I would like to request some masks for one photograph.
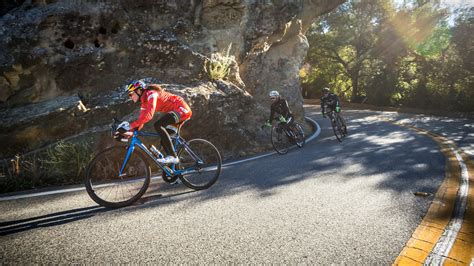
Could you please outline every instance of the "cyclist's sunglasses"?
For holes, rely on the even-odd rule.
[[[270,98],[272,101],[276,99],[276,97],[270,97]]]
[[[128,95],[130,97],[132,97],[134,93],[135,92],[129,92]]]

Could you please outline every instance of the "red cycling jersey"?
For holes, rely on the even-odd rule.
[[[173,112],[177,115],[179,122],[189,119],[192,115],[192,111],[186,102],[180,96],[167,92],[163,90],[144,90],[140,100],[141,102],[140,114],[137,120],[131,123],[131,129],[137,128],[139,131],[143,126],[144,124],[150,121],[153,117],[155,112],[161,112],[165,113],[169,112]]]

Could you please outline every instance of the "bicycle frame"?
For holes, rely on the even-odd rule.
[[[326,112],[326,114],[327,114],[331,121],[335,121],[336,118],[335,115],[336,114],[335,111],[331,110],[330,112]]]
[[[282,129],[282,130],[288,137],[293,138],[295,137],[295,134],[290,127],[289,123],[287,122],[280,122],[279,118],[278,118],[273,119],[277,121],[277,122],[276,126]],[[294,120],[293,123],[295,123]]]
[[[283,133],[289,137],[293,137],[291,130],[289,129],[287,124],[285,123],[281,123],[281,122],[277,124],[277,127],[281,129]]]
[[[190,173],[196,170],[185,169],[181,170],[177,169],[175,164],[168,166],[162,164],[157,160],[153,154],[140,140],[137,136],[152,137],[159,137],[159,133],[142,132],[138,131],[134,131],[127,149],[127,153],[122,164],[119,174],[121,177],[129,159],[136,147],[140,148],[146,154],[152,159],[154,163],[160,167],[166,174],[168,176],[180,175]],[[193,159],[199,163],[202,163],[202,161],[189,147],[183,138],[179,134],[175,134],[177,135],[172,137],[175,151],[181,144],[185,149],[193,158]]]

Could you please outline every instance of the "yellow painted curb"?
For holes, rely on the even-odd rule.
[[[469,175],[469,187],[468,200],[465,213],[464,220],[459,233],[450,253],[449,252],[449,257],[461,262],[466,265],[469,265],[470,263],[474,263],[474,162],[470,160],[466,154],[463,154],[462,157],[465,162],[468,169]]]
[[[448,139],[425,130],[410,126],[401,124],[395,124],[397,125],[409,128],[415,131],[419,134],[426,135],[430,137],[437,142],[446,158],[446,176],[437,192],[427,213],[395,261],[393,265],[422,265],[442,235],[452,216],[455,205],[461,174],[460,164],[448,143]],[[455,242],[448,256],[444,262],[444,265],[469,265],[474,257],[474,168],[474,164],[467,155],[454,145],[452,145],[462,157],[468,169],[469,175],[469,190],[466,210],[461,229],[457,235]]]

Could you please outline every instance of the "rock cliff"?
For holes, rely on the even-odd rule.
[[[145,78],[159,83],[169,91],[182,95],[190,104],[194,114],[193,119],[183,130],[188,137],[202,137],[211,140],[227,158],[240,156],[267,149],[269,144],[267,132],[260,130],[260,126],[269,114],[269,102],[266,96],[270,90],[279,90],[300,120],[303,112],[298,73],[308,47],[304,33],[314,18],[330,11],[344,0],[285,1],[189,0],[124,0],[120,1],[104,0],[44,0],[40,1],[3,1],[0,10],[0,140],[1,146],[0,157],[31,151],[65,138],[95,136],[96,144],[106,140],[106,128],[113,116],[132,120],[137,113],[138,106],[119,96],[121,88],[132,79]],[[225,80],[211,80],[205,68],[214,53],[226,54],[235,59]]]

